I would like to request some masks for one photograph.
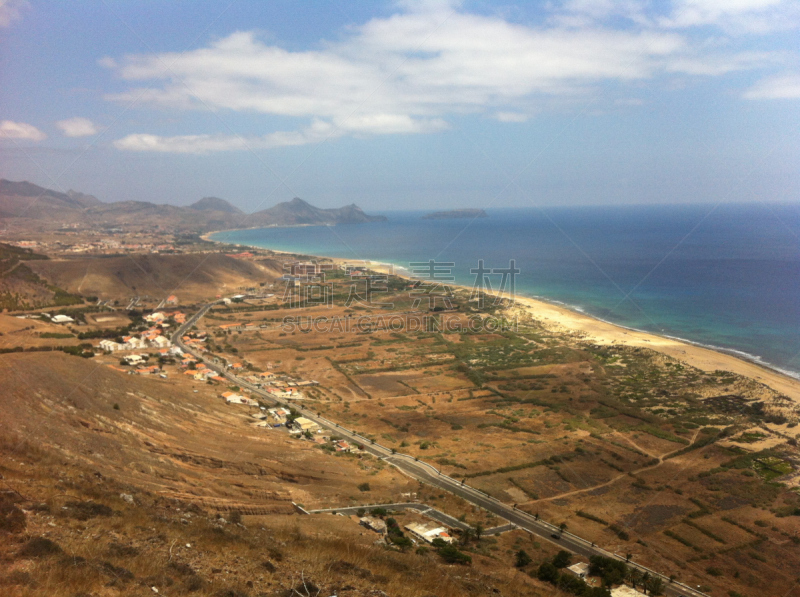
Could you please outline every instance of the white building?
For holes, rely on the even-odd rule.
[[[589,570],[589,564],[585,562],[580,562],[568,567],[567,571],[571,573],[575,576],[579,578],[584,579],[588,576]]]
[[[56,315],[51,318],[51,322],[60,324],[67,323],[73,323],[74,319],[68,316],[64,315]]]
[[[170,340],[164,336],[159,335],[154,338],[150,343],[152,347],[159,348],[168,348],[171,344]]]
[[[455,541],[454,537],[450,536],[448,529],[441,527],[433,527],[433,526],[420,523],[412,523],[405,525],[405,529],[418,538],[428,543],[432,543],[434,539],[438,538],[448,543],[451,543]]]
[[[113,352],[125,349],[124,348],[124,345],[111,340],[104,339],[99,342],[99,348],[104,351],[109,352]]]

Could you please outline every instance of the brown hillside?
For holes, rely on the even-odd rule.
[[[0,372],[5,385],[0,401],[4,414],[0,421],[0,514],[0,594],[34,596],[191,594],[203,596],[310,595],[377,596],[547,595],[534,580],[489,557],[476,556],[470,568],[446,565],[433,553],[403,553],[374,545],[376,536],[347,517],[324,515],[301,516],[294,513],[291,500],[309,506],[365,500],[356,485],[368,477],[373,501],[396,500],[401,491],[417,490],[416,484],[390,468],[353,457],[335,457],[276,430],[249,428],[246,407],[225,405],[211,386],[194,393],[189,381],[130,376],[94,359],[42,353],[1,355]],[[238,524],[234,510],[244,514]]]
[[[183,302],[210,298],[242,288],[257,286],[262,282],[270,282],[283,273],[279,263],[266,260],[256,263],[217,253],[199,254],[174,255],[135,255],[105,258],[85,258],[31,262],[30,266],[40,276],[55,285],[85,296],[97,296],[103,299],[127,299],[134,295],[160,297],[176,293]]]

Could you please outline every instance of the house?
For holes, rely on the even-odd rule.
[[[234,392],[228,391],[221,394],[228,404],[243,404],[253,406],[258,406],[258,403],[254,400],[248,397],[236,393]]]
[[[56,315],[51,318],[51,322],[60,324],[69,323],[73,323],[74,319],[68,316],[64,315]]]
[[[404,528],[419,539],[429,543],[438,538],[448,543],[451,543],[455,541],[454,537],[450,536],[448,529],[444,527],[435,527],[431,525],[419,523],[410,523]]]
[[[566,571],[570,573],[579,578],[584,579],[588,577],[589,571],[589,564],[585,562],[579,562],[566,568]]]
[[[366,516],[361,518],[360,519],[360,524],[376,532],[381,534],[385,533],[387,527],[385,521],[379,518]]]
[[[173,295],[169,295],[166,300],[166,304],[170,305],[174,305],[178,304],[178,300],[177,296]]]
[[[161,348],[165,348],[170,346],[171,342],[166,337],[159,335],[152,339],[150,343],[152,347]]]
[[[637,590],[632,588],[625,585],[621,585],[621,586],[611,589],[611,593],[612,597],[644,597],[645,594]]]
[[[148,322],[153,323],[161,322],[167,318],[166,314],[162,312],[154,312],[154,313],[144,316],[144,320]]]
[[[299,429],[302,433],[309,432],[313,432],[320,427],[313,421],[304,417],[299,417],[294,420],[293,424],[295,429]]]
[[[113,352],[125,349],[122,344],[115,342],[111,340],[104,339],[99,342],[99,348],[104,351],[109,352]]]
[[[352,448],[351,447],[347,442],[343,440],[338,440],[340,441],[334,442],[334,446],[337,452],[350,452]]]
[[[132,354],[134,355],[127,355],[122,359],[126,364],[131,365],[138,365],[144,363],[145,359],[140,355]]]

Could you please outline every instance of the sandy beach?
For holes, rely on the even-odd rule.
[[[514,308],[523,308],[551,330],[581,335],[586,340],[600,344],[614,344],[650,348],[704,371],[725,370],[747,377],[765,385],[784,395],[800,407],[800,381],[778,371],[743,358],[680,340],[646,332],[628,329],[561,306],[544,301],[516,295]],[[408,279],[407,275],[399,274],[394,265],[366,260],[362,263],[375,271],[392,274]],[[320,260],[327,260],[336,263],[354,263],[355,260],[332,257],[319,257]],[[212,237],[216,233],[212,232],[201,236],[205,241],[216,242]],[[471,287],[455,284],[451,286],[472,291]],[[288,254],[284,251],[265,249],[277,254]],[[239,245],[263,250],[263,246]]]

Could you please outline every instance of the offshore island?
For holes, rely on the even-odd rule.
[[[427,214],[421,217],[423,219],[431,220],[442,219],[464,219],[485,218],[489,215],[482,209],[457,209],[445,211],[440,211]]]
[[[205,241],[200,234],[219,229],[377,221],[354,206],[322,211],[298,199],[246,216],[221,199],[207,198],[185,208],[140,202],[106,203],[88,195],[2,181],[0,211],[8,230],[0,247],[0,333],[4,415],[1,419],[3,557],[14,569],[1,579],[38,596],[133,590],[206,594],[292,594],[409,595],[500,594],[545,597],[558,587],[577,595],[602,595],[636,586],[652,595],[785,594],[794,586],[798,565],[800,382],[777,372],[703,347],[624,328],[545,302],[454,287],[443,296],[376,263],[293,254]]]

